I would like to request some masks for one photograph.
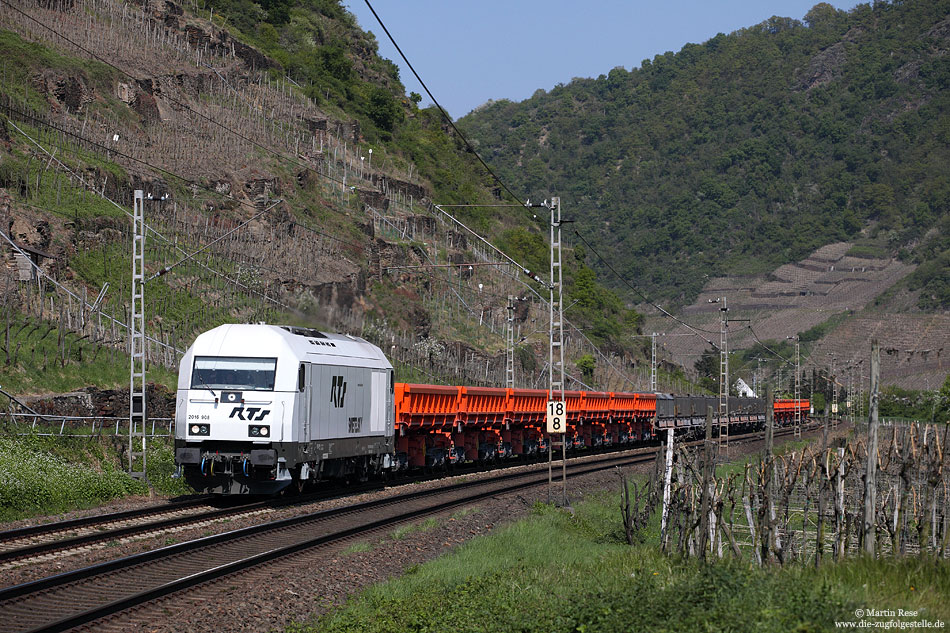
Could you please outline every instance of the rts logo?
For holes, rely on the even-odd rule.
[[[229,419],[237,417],[238,420],[255,421],[262,421],[271,411],[257,407],[252,407],[246,408],[242,406],[239,406],[234,408],[229,416]],[[244,416],[246,412],[247,417]]]
[[[344,405],[346,390],[346,383],[343,376],[333,376],[330,397],[334,407],[337,408],[342,408]]]

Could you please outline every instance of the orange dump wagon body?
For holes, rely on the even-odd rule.
[[[483,426],[497,426],[503,423],[507,410],[507,390],[499,388],[477,387],[470,387],[464,386],[460,388],[459,409],[459,421],[465,424],[477,424]]]
[[[577,424],[586,413],[586,392],[580,391],[564,391],[564,398],[565,404],[567,411],[567,419],[570,424]],[[552,399],[556,399],[561,393],[556,391]]]
[[[654,418],[656,415],[656,402],[657,404],[656,394],[652,393],[639,393],[637,396],[637,415],[641,418]]]
[[[585,411],[582,417],[585,422],[605,422],[609,419],[611,411],[611,394],[607,392],[584,392],[584,403]]]
[[[507,389],[507,417],[512,423],[527,425],[535,425],[544,423],[546,414],[546,405],[548,397],[548,390],[526,389]]]
[[[611,410],[611,415],[615,421],[630,422],[637,416],[637,406],[638,394],[626,392],[610,392]]]
[[[810,412],[810,401],[805,399],[775,399],[773,403],[773,412],[777,420],[786,421],[793,419],[797,410],[800,411],[802,416],[807,416]]]
[[[452,386],[426,385],[402,383],[395,383],[395,419],[397,424],[410,428],[437,428],[454,425],[458,417],[460,387]]]

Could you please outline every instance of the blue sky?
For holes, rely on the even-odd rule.
[[[585,1],[545,0],[370,0],[382,20],[433,94],[454,119],[460,117],[490,99],[524,100],[539,88],[548,89],[577,77],[595,77],[619,66],[629,70],[665,51],[678,51],[685,43],[702,43],[720,32],[727,33],[759,23],[774,15],[801,19],[818,0],[593,0]],[[399,56],[363,0],[348,0],[347,8],[356,15],[362,29],[375,33],[381,55],[397,63],[405,88],[423,95],[422,106],[431,103]],[[857,1],[829,0],[838,9],[851,9]]]

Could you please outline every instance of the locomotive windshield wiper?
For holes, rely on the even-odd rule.
[[[197,385],[193,385],[193,388],[201,388],[203,387],[210,391],[213,396],[217,399],[218,398],[214,391],[207,384],[203,383]]]

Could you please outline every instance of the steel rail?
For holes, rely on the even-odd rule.
[[[0,545],[9,542],[33,536],[37,536],[75,529],[117,522],[139,517],[178,511],[205,504],[210,500],[205,496],[204,498],[147,507],[136,510],[130,510],[66,520],[23,527],[0,531]]]

